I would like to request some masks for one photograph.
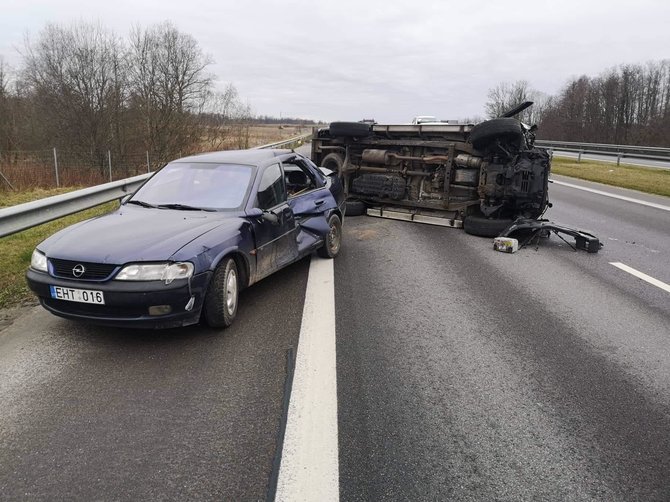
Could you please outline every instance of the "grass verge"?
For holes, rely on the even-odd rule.
[[[0,271],[0,308],[13,307],[29,301],[35,301],[35,298],[26,285],[24,274],[30,263],[32,252],[36,245],[50,235],[67,226],[82,220],[107,213],[118,207],[118,202],[112,202],[72,215],[41,225],[7,237],[0,238],[0,255],[4,264]],[[81,187],[71,187],[51,190],[38,189],[17,193],[4,193],[0,203],[0,207],[7,207],[71,191]]]
[[[647,168],[636,166],[623,165],[617,166],[611,163],[588,161],[577,162],[573,159],[555,157],[552,161],[552,173],[624,188],[632,189],[648,193],[666,196],[670,196],[670,170]]]

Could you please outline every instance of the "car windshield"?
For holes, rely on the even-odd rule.
[[[165,166],[143,186],[136,193],[128,202],[148,207],[156,207],[166,209],[190,210],[235,209],[240,208],[243,203],[252,178],[253,167],[243,165],[208,163],[189,163],[175,162]]]

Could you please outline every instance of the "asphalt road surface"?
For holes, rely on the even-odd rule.
[[[54,317],[38,308],[0,334],[0,500],[263,500],[266,496],[280,428],[287,349],[297,344],[302,306],[309,263],[304,260],[241,294],[239,316],[235,324],[223,333],[199,327],[152,332],[84,326]]]
[[[547,215],[558,222],[591,228],[606,244],[599,254],[576,252],[556,237],[511,255],[493,252],[490,240],[440,228],[370,218],[348,219],[346,248],[336,264],[337,341],[341,495],[343,500],[664,500],[670,499],[670,294],[612,266],[609,262],[624,262],[670,284],[670,213],[554,184],[551,191],[555,206]]]
[[[334,264],[339,492],[341,500],[669,500],[670,491],[670,293],[614,265],[620,263],[670,285],[670,211],[557,184],[550,187],[554,206],[547,216],[557,222],[591,229],[606,245],[597,255],[577,252],[555,236],[511,254],[493,252],[490,239],[472,237],[459,230],[366,217],[346,218],[343,251]],[[271,497],[282,443],[287,356],[298,347],[310,265],[308,258],[243,292],[237,324],[222,333],[200,327],[153,332],[92,327],[58,319],[36,307],[0,333],[0,500],[262,500]],[[567,180],[572,183],[668,207],[668,199]]]

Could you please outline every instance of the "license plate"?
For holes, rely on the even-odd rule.
[[[103,292],[101,291],[77,289],[54,286],[50,286],[51,297],[55,299],[84,303],[97,304],[105,304]]]

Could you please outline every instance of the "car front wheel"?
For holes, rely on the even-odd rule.
[[[237,266],[233,258],[225,258],[217,268],[212,278],[205,298],[204,311],[204,319],[207,325],[214,328],[226,328],[232,324],[237,314],[239,286],[239,278]]]
[[[330,216],[328,221],[329,227],[329,231],[326,236],[323,246],[317,250],[317,254],[321,257],[326,258],[335,258],[340,251],[342,239],[342,226],[340,218],[334,214]]]

